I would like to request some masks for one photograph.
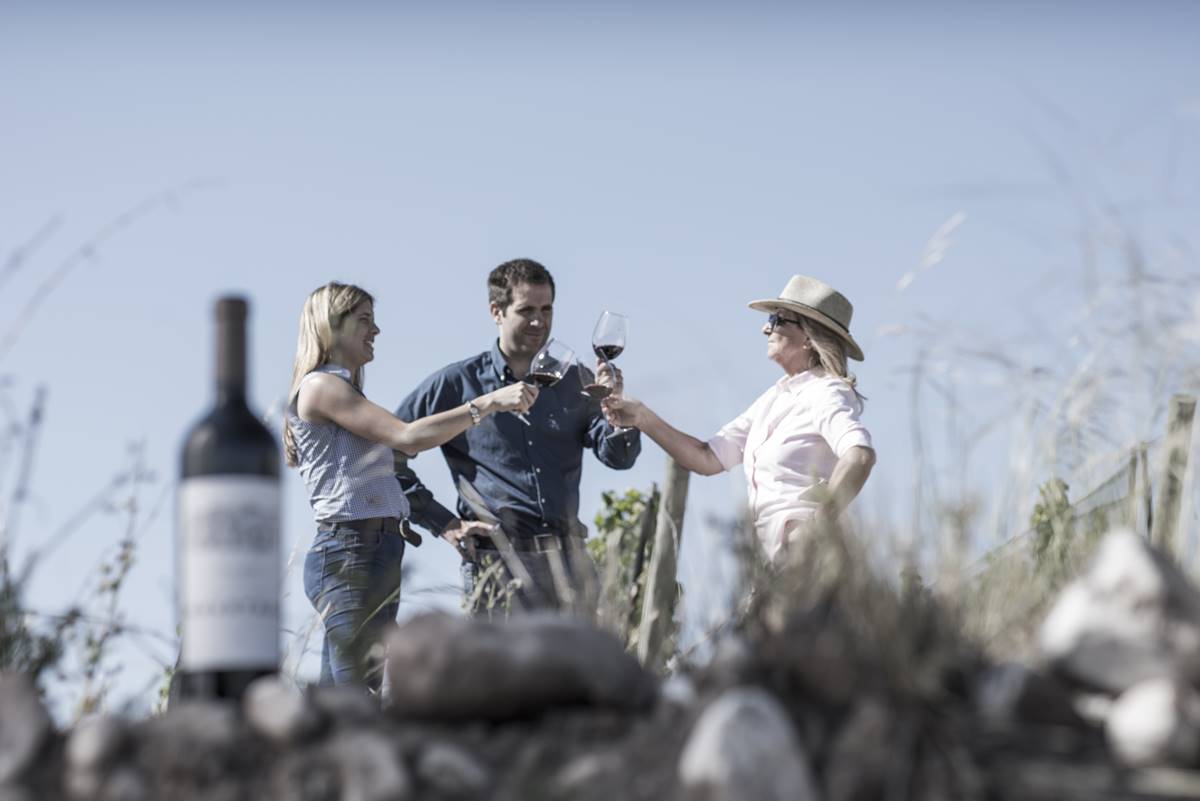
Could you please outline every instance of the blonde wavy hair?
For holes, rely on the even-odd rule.
[[[353,285],[331,282],[311,292],[302,309],[291,386],[288,395],[288,408],[295,401],[301,382],[306,375],[329,362],[335,334],[349,314],[364,301],[374,304],[374,298],[363,289]],[[298,455],[290,425],[284,425],[283,440],[286,462],[291,467],[298,466]],[[352,383],[361,391],[364,380],[364,369],[360,366],[352,375]]]
[[[800,323],[812,346],[809,368],[820,367],[827,373],[842,378],[852,389],[861,402],[866,397],[857,391],[857,377],[848,371],[848,362],[844,340],[828,327],[806,316],[799,315]]]

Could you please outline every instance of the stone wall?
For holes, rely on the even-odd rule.
[[[1041,658],[1034,664],[992,664],[960,636],[932,598],[899,596],[884,585],[843,575],[816,591],[801,583],[756,600],[703,666],[683,667],[666,679],[648,676],[611,636],[575,620],[536,616],[489,624],[436,613],[413,619],[390,635],[385,709],[355,689],[291,687],[272,677],[254,685],[241,704],[191,703],[150,719],[93,718],[66,732],[56,731],[27,678],[0,675],[0,801],[59,799],[147,800],[328,799],[375,801],[414,799],[653,799],[766,800],[1174,798],[1200,798],[1200,652],[1200,593],[1174,566],[1129,532],[1114,532],[1101,545],[1091,570],[1065,589],[1040,631]]]

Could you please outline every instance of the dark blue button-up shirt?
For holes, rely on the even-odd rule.
[[[551,532],[563,534],[582,531],[579,514],[579,489],[584,448],[591,450],[602,463],[617,470],[632,467],[641,447],[640,435],[635,429],[617,435],[601,415],[599,402],[583,396],[578,366],[574,364],[559,383],[542,389],[527,415],[530,426],[511,413],[494,413],[441,447],[455,484],[464,476],[483,497],[490,511],[500,519],[508,536],[526,537]],[[401,403],[395,414],[408,422],[455,407],[516,381],[496,341],[490,351],[447,367],[429,377]],[[398,460],[397,474],[410,503],[412,521],[438,534],[454,519],[454,514],[437,502],[406,463]],[[458,517],[475,519],[468,506],[459,498]]]

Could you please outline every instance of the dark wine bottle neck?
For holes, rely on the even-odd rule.
[[[217,330],[216,379],[218,403],[244,400],[246,395],[246,303],[239,299],[224,298],[217,303]]]

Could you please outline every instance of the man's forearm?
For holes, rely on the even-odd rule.
[[[396,451],[395,474],[410,505],[410,520],[436,536],[441,534],[442,530],[456,518],[455,514],[440,504],[423,484],[412,469],[407,465],[408,459]]]

